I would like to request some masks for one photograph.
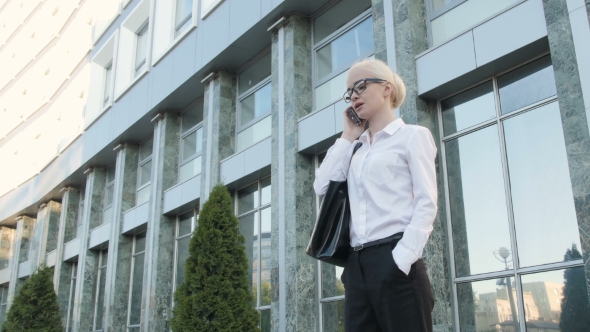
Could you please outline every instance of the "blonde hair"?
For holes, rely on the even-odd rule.
[[[354,64],[350,69],[347,75],[354,69],[358,68],[367,71],[373,75],[373,77],[385,80],[393,85],[393,90],[394,90],[390,96],[390,104],[393,109],[399,108],[402,104],[406,95],[406,88],[404,83],[400,76],[392,71],[386,63],[377,59],[366,59]]]

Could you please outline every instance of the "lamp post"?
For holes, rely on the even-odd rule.
[[[519,326],[516,317],[517,317],[516,313],[516,309],[514,301],[514,297],[512,289],[512,284],[509,276],[498,280],[497,285],[506,285],[508,289],[508,294],[513,324],[514,326],[515,332],[519,331]],[[498,251],[494,251],[494,255],[499,261],[504,262],[506,270],[510,270],[508,266],[508,263],[513,261],[507,259],[511,256],[511,252],[505,247],[501,247]]]

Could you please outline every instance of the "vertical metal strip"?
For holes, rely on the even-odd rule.
[[[395,72],[397,72],[397,66],[395,54],[395,44],[394,27],[393,8],[391,0],[383,0],[384,19],[385,29],[385,34],[387,54],[387,62],[390,68]]]
[[[211,165],[212,153],[213,127],[213,109],[214,87],[214,79],[209,80],[209,87],[207,118],[207,138],[206,165],[207,169],[202,171],[206,172],[205,173],[205,192],[201,194],[203,195],[203,199],[201,199],[201,202],[205,202],[208,198],[209,193],[211,189],[210,187],[211,183]]]
[[[278,121],[278,174],[279,178],[277,182],[279,185],[278,191],[279,231],[279,320],[279,331],[286,331],[286,274],[285,221],[285,140],[284,133],[285,129],[284,116],[285,109],[284,96],[284,86],[285,82],[284,75],[284,45],[285,41],[284,34],[284,25],[278,29]]]

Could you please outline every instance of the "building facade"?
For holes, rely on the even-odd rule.
[[[578,317],[589,316],[590,253],[590,2],[582,0],[98,0],[0,0],[0,269],[0,318],[2,322],[19,288],[41,263],[54,269],[54,282],[66,331],[169,331],[174,291],[182,281],[191,234],[198,225],[199,210],[214,185],[222,181],[231,192],[250,264],[249,279],[263,331],[344,331],[344,291],[340,278],[343,269],[312,260],[305,252],[320,202],[313,190],[314,173],[343,127],[345,76],[350,65],[365,58],[383,59],[407,84],[406,102],[393,112],[407,123],[428,127],[437,142],[438,212],[424,256],[435,298],[434,331],[588,331],[590,326]]]

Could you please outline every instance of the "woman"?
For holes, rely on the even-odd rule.
[[[431,232],[437,208],[437,193],[435,167],[436,147],[430,132],[424,127],[405,124],[402,119],[395,119],[393,109],[400,107],[405,97],[405,85],[399,76],[393,73],[384,62],[377,60],[365,60],[354,65],[348,73],[345,101],[349,102],[362,121],[358,126],[350,117],[348,110],[344,110],[344,129],[342,135],[329,150],[321,166],[317,171],[314,186],[317,195],[323,195],[326,191],[330,180],[343,181],[347,179],[351,212],[350,236],[352,249],[342,276],[346,294],[345,309],[345,325],[348,332],[389,331],[402,332],[433,331],[431,315],[434,303],[431,287],[421,255]],[[353,150],[359,141],[362,145],[353,156]],[[368,129],[364,130],[368,121]]]

